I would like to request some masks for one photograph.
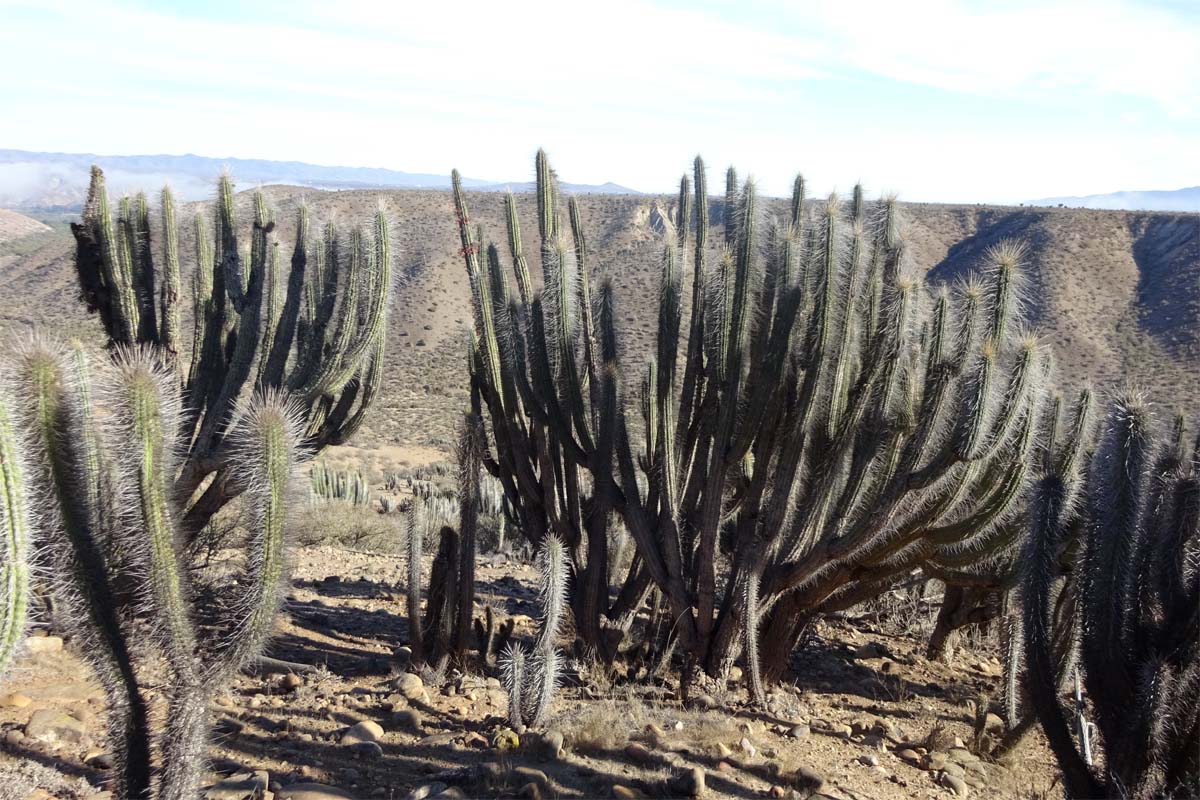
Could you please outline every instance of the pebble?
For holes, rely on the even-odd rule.
[[[367,742],[375,742],[384,736],[384,729],[376,722],[369,720],[364,720],[355,724],[343,733],[340,739],[340,743],[350,745]]]
[[[791,738],[798,739],[807,738],[811,733],[811,729],[809,725],[805,724],[798,724],[790,728],[789,734]]]
[[[919,764],[921,757],[917,752],[909,748],[902,748],[896,752],[896,755],[904,761],[910,764],[915,765]]]
[[[413,709],[403,709],[393,713],[391,719],[391,723],[398,729],[414,735],[420,735],[422,731],[423,719],[420,713]]]
[[[636,763],[641,764],[649,763],[653,759],[653,755],[645,745],[637,742],[631,742],[625,746],[624,751],[627,758]]]
[[[564,736],[562,732],[555,730],[550,730],[537,737],[538,751],[542,758],[553,760],[558,760],[562,756],[564,745]]]
[[[858,757],[857,762],[862,765],[872,767],[879,766],[879,759],[873,754],[865,754]]]
[[[317,783],[298,783],[281,789],[276,794],[276,800],[355,800],[354,796],[336,788]]]
[[[757,753],[757,749],[751,741],[746,737],[742,737],[739,743],[739,748],[744,752],[751,757],[755,756]]]
[[[279,681],[279,688],[284,691],[294,691],[303,685],[303,679],[298,675],[289,672],[282,676]]]
[[[56,636],[33,636],[26,639],[26,648],[28,652],[34,654],[56,653],[63,651],[63,638]]]
[[[405,800],[425,800],[430,797],[438,794],[445,790],[448,786],[444,783],[436,782],[435,783],[425,784],[418,787],[411,792],[406,796]]]
[[[364,758],[371,759],[378,758],[383,756],[383,751],[378,742],[372,741],[363,741],[350,744],[349,746],[356,758]]]
[[[668,782],[668,789],[673,792],[677,792],[682,795],[694,798],[700,797],[704,794],[706,786],[706,777],[705,772],[702,768],[694,767],[677,775]]]
[[[422,679],[417,675],[413,673],[404,673],[395,680],[395,689],[408,700],[422,699],[425,695],[425,688]]]
[[[619,784],[614,784],[611,789],[611,793],[614,798],[619,798],[623,800],[636,800],[643,795],[635,789]]]
[[[856,648],[854,655],[856,659],[863,660],[882,658],[888,655],[886,647],[878,642],[869,642]]]
[[[824,786],[825,780],[819,773],[805,766],[801,766],[796,769],[792,782],[795,787],[803,791],[817,792]]]
[[[940,780],[941,784],[945,787],[951,790],[959,797],[967,797],[969,790],[967,784],[960,778],[948,773],[943,773]]]
[[[25,736],[46,743],[62,742],[79,743],[85,739],[85,729],[83,723],[74,717],[58,709],[42,709],[34,712],[24,730]]]
[[[28,706],[32,703],[32,699],[23,694],[17,693],[10,693],[0,696],[0,707],[11,708],[24,708]]]

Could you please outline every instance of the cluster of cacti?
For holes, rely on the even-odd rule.
[[[195,216],[195,266],[192,283],[192,329],[189,337],[181,332],[181,266],[177,212],[171,192],[164,188],[161,198],[161,242],[153,242],[151,216],[145,195],[120,200],[116,215],[111,209],[102,172],[95,167],[81,223],[71,225],[77,244],[75,265],[85,304],[99,314],[112,346],[154,345],[163,353],[185,393],[181,443],[187,452],[174,488],[189,501],[184,522],[190,539],[238,492],[226,439],[240,403],[257,390],[287,389],[304,410],[304,445],[314,450],[342,442],[358,428],[380,385],[387,310],[392,288],[391,234],[386,216],[379,211],[370,237],[356,228],[344,236],[331,223],[313,240],[307,206],[298,206],[291,261],[286,273],[281,263],[275,221],[262,193],[255,193],[248,259],[241,251],[233,183],[227,175],[219,180],[212,235],[202,213]]]
[[[1031,532],[1023,556],[1023,635],[1032,705],[1062,769],[1066,791],[1072,797],[1191,797],[1200,795],[1200,586],[1200,444],[1187,446],[1182,417],[1165,443],[1156,434],[1147,400],[1133,391],[1118,398],[1109,409],[1101,441],[1083,488],[1069,470],[1052,464],[1036,487],[1030,513]],[[1076,569],[1080,665],[1104,755],[1102,769],[1094,769],[1073,738],[1061,698],[1061,668],[1054,635],[1054,583],[1064,558]]]
[[[115,760],[113,795],[188,800],[197,796],[205,759],[209,697],[259,651],[270,634],[285,582],[286,515],[302,421],[281,394],[268,390],[242,403],[228,424],[227,445],[232,453],[229,479],[239,485],[247,531],[243,575],[217,591],[218,603],[200,599],[201,587],[193,585],[180,538],[182,511],[171,488],[179,464],[176,445],[185,421],[175,372],[148,349],[119,349],[110,363],[92,373],[80,346],[70,352],[35,339],[17,344],[4,365],[5,382],[13,388],[0,421],[6,512],[21,495],[19,466],[23,467],[26,497],[35,498],[34,531],[36,545],[47,565],[44,575],[81,654],[90,662],[107,696],[109,751]],[[137,675],[161,657],[169,668],[164,729],[160,731]],[[22,457],[8,449],[15,440],[25,449]],[[7,607],[14,605],[10,578]],[[6,612],[6,622],[16,622],[16,615]]]
[[[466,414],[457,449],[459,491],[457,500],[439,495],[435,500],[455,503],[458,511],[457,528],[446,523],[440,526],[439,547],[434,559],[428,587],[428,602],[423,616],[421,612],[423,539],[426,529],[441,521],[449,522],[449,517],[434,516],[430,508],[435,502],[414,497],[406,521],[408,575],[407,596],[409,639],[415,665],[430,665],[440,671],[451,661],[461,664],[473,633],[476,545],[478,528],[481,457],[483,448],[481,420],[473,414]]]
[[[813,614],[855,605],[920,567],[954,580],[967,566],[1009,549],[1020,534],[1019,517],[1048,423],[1050,359],[1021,323],[1022,250],[1010,244],[991,249],[985,274],[956,288],[926,288],[908,260],[895,201],[868,203],[858,187],[851,202],[806,203],[804,180],[797,177],[786,220],[767,225],[752,181],[739,189],[734,171],[727,173],[723,242],[712,242],[705,165],[696,159],[694,195],[687,177],[682,180],[673,235],[665,242],[656,346],[641,385],[643,445],[632,441],[621,396],[613,286],[605,277],[593,296],[588,245],[578,204],[568,204],[566,231],[553,171],[539,152],[537,182],[542,288],[533,285],[512,195],[508,196],[508,244],[517,291],[513,293],[498,249],[473,228],[460,182],[453,181],[462,249],[473,292],[475,327],[470,358],[473,405],[490,418],[493,448],[484,464],[502,482],[520,530],[535,543],[555,533],[576,559],[572,603],[579,638],[607,657],[652,585],[665,597],[687,662],[721,675],[745,644],[755,695],[763,696],[757,666],[776,675]],[[637,544],[637,557],[611,605],[606,549],[609,516],[617,511]],[[692,253],[687,339],[681,338],[688,251]]]
[[[323,462],[313,465],[311,475],[311,487],[314,496],[325,500],[338,500],[358,506],[370,506],[372,499],[372,495],[370,487],[362,473],[357,470],[338,470]]]
[[[511,642],[503,649],[500,661],[502,680],[508,696],[509,725],[520,734],[526,727],[541,728],[546,725],[551,706],[561,680],[563,661],[557,642],[566,608],[568,576],[570,561],[563,542],[552,534],[544,538],[538,557],[542,613],[538,635],[531,653],[519,642]]]

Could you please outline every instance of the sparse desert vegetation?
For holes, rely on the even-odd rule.
[[[211,205],[108,198],[99,171],[74,236],[22,226],[0,251],[9,347],[0,363],[0,530],[3,796],[168,798],[737,797],[1186,797],[1200,791],[1200,532],[1194,402],[1200,233],[1188,215],[910,205],[853,194],[813,200],[799,177],[790,199],[763,198],[731,168],[718,195],[700,158],[674,197],[564,197],[542,152],[532,195],[422,191],[310,192],[271,186],[238,196],[225,176]],[[1143,376],[1144,390],[1111,399],[1116,377]],[[373,219],[370,234],[344,222]]]

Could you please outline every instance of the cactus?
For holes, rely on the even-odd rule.
[[[734,170],[726,174],[724,247],[713,248],[704,163],[696,159],[694,181],[682,181],[678,208],[694,210],[665,242],[656,346],[642,385],[643,444],[632,442],[621,392],[613,287],[605,278],[594,293],[563,288],[591,282],[580,214],[570,214],[576,248],[565,247],[553,171],[538,153],[538,197],[544,289],[527,286],[526,263],[510,197],[508,243],[520,292],[513,296],[496,246],[484,246],[470,222],[466,195],[455,178],[455,206],[476,315],[470,362],[473,407],[490,417],[491,448],[483,464],[501,482],[522,534],[537,547],[551,533],[561,538],[578,567],[572,574],[572,607],[581,644],[611,658],[622,626],[651,583],[662,591],[688,662],[722,675],[757,628],[762,640],[757,659],[768,677],[779,673],[808,618],[862,601],[927,564],[948,573],[1010,549],[1047,425],[1050,366],[1042,345],[1020,326],[1023,249],[1004,244],[987,253],[986,274],[955,289],[926,290],[907,255],[895,200],[805,203],[803,179],[797,179],[788,220],[763,230],[763,206],[751,181],[738,188]],[[637,545],[638,562],[612,604],[603,531],[615,509]],[[681,341],[683,276],[691,272],[692,302],[686,343]],[[718,546],[725,548],[732,567],[717,585]]]
[[[0,609],[0,678],[5,676],[24,635],[29,601],[31,543],[30,538],[30,513],[24,453],[12,415],[12,403],[5,388],[0,387],[0,535],[3,539],[3,554],[0,563],[0,581],[3,585],[3,605]]]
[[[197,213],[192,336],[182,334],[180,319],[181,285],[177,209],[169,189],[161,193],[162,250],[152,241],[146,198],[120,201],[115,221],[101,170],[93,166],[88,198],[80,222],[71,225],[76,241],[75,267],[87,310],[97,312],[113,348],[138,344],[159,346],[179,380],[187,401],[181,424],[186,455],[173,489],[188,500],[183,529],[193,541],[214,513],[238,493],[238,482],[230,479],[237,466],[230,461],[229,424],[246,398],[256,391],[287,388],[305,409],[305,445],[313,450],[344,442],[359,426],[379,387],[385,326],[392,285],[391,232],[382,210],[376,214],[370,237],[356,229],[344,236],[328,224],[317,242],[311,241],[309,211],[303,203],[297,208],[292,256],[285,280],[281,272],[277,226],[262,194],[256,192],[248,253],[241,250],[233,184],[228,175],[220,177],[211,240],[202,215]],[[192,352],[183,352],[189,338]]]
[[[556,536],[547,536],[538,555],[540,581],[539,592],[542,610],[539,632],[531,653],[521,643],[509,642],[503,649],[500,660],[501,674],[509,699],[508,714],[511,728],[521,733],[526,727],[543,728],[547,724],[551,707],[562,677],[562,654],[556,644],[566,606],[567,578],[570,564],[564,544]]]
[[[36,537],[56,568],[48,577],[83,653],[92,664],[109,700],[109,745],[117,762],[115,794],[125,798],[152,796],[177,800],[196,797],[205,756],[208,698],[262,649],[278,610],[285,581],[286,515],[301,423],[297,413],[280,393],[268,391],[244,402],[227,435],[233,471],[247,514],[246,567],[216,606],[200,598],[201,587],[192,586],[179,537],[182,512],[171,492],[182,412],[175,370],[144,349],[122,349],[94,377],[79,346],[71,353],[39,340],[19,344],[7,372],[22,401],[12,415],[29,445],[28,476],[38,498]],[[152,724],[137,676],[140,665],[162,654],[170,670],[168,710],[159,746],[163,769],[152,780]]]
[[[1085,492],[1073,491],[1061,468],[1048,469],[1035,490],[1022,566],[1023,630],[1032,705],[1061,768],[1067,793],[1075,797],[1180,797],[1200,794],[1200,715],[1200,570],[1197,558],[1200,544],[1200,451],[1185,449],[1182,418],[1165,444],[1155,434],[1151,408],[1138,392],[1125,392],[1111,404]],[[1081,668],[1104,752],[1103,770],[1094,769],[1073,739],[1061,699],[1062,683],[1055,660],[1051,599],[1059,561],[1072,536],[1071,520],[1076,508],[1083,519],[1081,552],[1074,561],[1080,573],[1079,607]]]
[[[337,470],[322,462],[313,465],[311,476],[311,487],[314,497],[326,500],[337,500],[357,506],[370,506],[372,501],[371,489],[362,473],[356,470]]]

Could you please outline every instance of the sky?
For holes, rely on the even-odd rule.
[[[1200,3],[1189,0],[918,0],[746,1],[602,0],[598,2],[289,0],[181,2],[0,0],[0,148],[118,155],[163,153],[288,160],[444,174],[456,166],[466,176],[495,181],[529,180],[535,149],[545,147],[562,179],[577,183],[614,182],[644,191],[670,191],[698,152],[715,171],[733,163],[769,194],[785,195],[798,171],[817,192],[847,191],[860,180],[870,193],[894,192],[911,201],[1012,203],[1053,196],[1200,185]]]

